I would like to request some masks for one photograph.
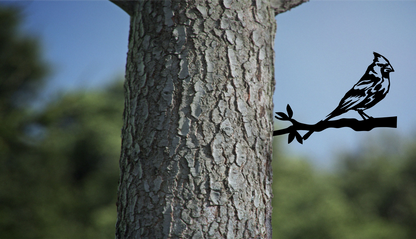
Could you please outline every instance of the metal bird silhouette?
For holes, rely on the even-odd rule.
[[[345,95],[341,100],[339,104],[323,121],[327,121],[330,119],[345,113],[350,110],[356,110],[364,120],[371,118],[373,118],[364,113],[364,111],[374,106],[384,98],[389,91],[390,83],[389,73],[394,71],[393,67],[385,57],[375,52],[374,53],[374,58],[373,63],[369,65],[365,73],[362,77]],[[304,141],[315,131],[311,130],[303,136]]]

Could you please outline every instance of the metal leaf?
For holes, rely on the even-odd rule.
[[[297,140],[300,144],[303,144],[303,139],[301,135],[296,131],[295,135]]]
[[[288,104],[286,108],[286,109],[288,113],[289,119],[291,119],[293,115],[293,112],[289,104]]]
[[[295,136],[295,135],[292,131],[290,134],[289,132],[288,139],[288,144],[289,144],[294,140]]]
[[[287,115],[285,113],[281,112],[277,112],[275,113],[282,117],[283,120],[285,120],[289,119]]]

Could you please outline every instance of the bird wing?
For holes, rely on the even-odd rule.
[[[362,79],[354,85],[352,89],[349,90],[342,99],[338,107],[343,110],[346,111],[353,109],[354,109],[366,100],[367,97],[369,97],[368,93],[374,86],[374,81],[373,81],[369,79]]]
[[[352,109],[355,109],[361,104],[365,101],[368,96],[368,91],[374,86],[374,82],[370,79],[363,78],[352,87],[345,95],[341,100],[337,108],[327,116],[327,119],[340,115]]]

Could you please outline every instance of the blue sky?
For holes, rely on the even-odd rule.
[[[412,137],[416,131],[416,92],[416,60],[416,1],[325,1],[313,0],[277,17],[276,54],[276,89],[274,97],[275,111],[284,111],[288,103],[294,111],[294,118],[303,123],[314,123],[322,119],[336,107],[343,96],[360,78],[373,59],[373,51],[380,53],[388,59],[396,71],[391,74],[391,88],[386,98],[366,113],[375,117],[398,116],[398,129],[374,129],[369,132],[356,132],[350,129],[330,129],[314,134],[302,146],[295,142],[285,147],[288,153],[298,155],[308,155],[318,166],[327,167],[333,163],[333,157],[338,151],[350,152],[358,149],[364,142],[373,141],[383,134],[390,135],[400,134],[404,137]],[[44,100],[52,100],[53,96],[70,90],[101,87],[120,75],[124,75],[128,38],[129,16],[109,1],[20,1],[16,2],[2,1],[1,4],[17,4],[24,7],[24,29],[40,37],[46,59],[52,64],[54,72],[48,80],[44,96]],[[343,117],[360,117],[355,111],[344,115]],[[286,142],[287,136],[277,136]]]
[[[311,1],[276,17],[278,25],[276,39],[276,89],[274,97],[275,111],[284,111],[287,104],[290,104],[294,112],[294,118],[303,123],[315,123],[322,119],[334,109],[347,91],[359,80],[373,60],[373,51],[380,53],[388,59],[396,71],[390,74],[391,82],[390,92],[380,103],[365,112],[374,117],[398,116],[398,129],[376,128],[369,132],[356,132],[348,128],[338,129],[330,129],[313,134],[302,146],[294,142],[286,147],[289,152],[311,156],[323,167],[333,164],[332,156],[338,151],[349,152],[359,149],[364,142],[374,141],[383,134],[393,138],[396,133],[404,137],[414,137],[416,127],[416,27],[416,1]],[[362,118],[353,110],[341,116],[347,118]],[[287,135],[282,139],[287,141]]]
[[[5,4],[16,4],[23,7],[23,15],[25,16],[24,29],[40,37],[45,57],[52,66],[53,72],[48,80],[47,90],[44,96],[50,99],[59,92],[64,92],[81,88],[95,88],[109,82],[119,75],[124,76],[124,70],[126,61],[129,25],[129,16],[123,11],[109,1],[38,1],[19,1],[15,2],[1,1]]]

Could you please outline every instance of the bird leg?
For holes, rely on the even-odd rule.
[[[371,118],[373,117],[369,116],[362,111],[363,110],[359,110],[357,111],[361,116],[364,120],[366,120]]]

